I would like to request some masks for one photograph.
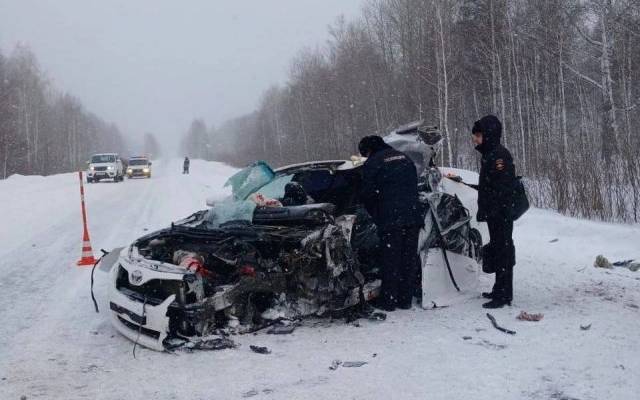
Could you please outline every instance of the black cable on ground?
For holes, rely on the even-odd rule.
[[[92,268],[91,275],[91,283],[90,288],[92,301],[93,301],[96,313],[99,313],[99,310],[96,298],[95,297],[93,289],[94,285],[94,272],[97,266],[103,258],[105,256],[110,253],[101,248],[101,251],[103,254],[94,264]]]

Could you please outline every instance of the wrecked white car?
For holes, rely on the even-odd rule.
[[[165,229],[141,237],[122,251],[110,271],[109,303],[112,323],[123,335],[149,348],[163,350],[180,340],[191,340],[230,330],[240,333],[256,331],[277,322],[311,316],[342,315],[376,297],[380,286],[376,261],[378,257],[378,241],[375,226],[358,200],[362,159],[312,162],[284,167],[274,171],[263,162],[258,162],[234,175],[227,183],[233,187],[233,198],[217,203],[208,202],[210,209],[197,212]],[[482,237],[467,208],[455,194],[438,191],[442,188],[440,171],[431,164],[441,139],[435,131],[420,129],[420,122],[398,130],[386,137],[388,143],[407,153],[422,172],[420,187],[426,226],[419,241],[424,274],[446,262],[446,287],[463,291],[477,279],[477,263]],[[448,191],[467,190],[462,184],[449,183]],[[439,264],[434,267],[434,249],[442,250]],[[432,293],[428,293],[428,303],[434,305]],[[475,202],[464,195],[463,201]]]

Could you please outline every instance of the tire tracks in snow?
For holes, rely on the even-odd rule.
[[[11,371],[10,379],[37,378],[53,386],[69,384],[58,378],[62,371],[76,372],[86,367],[86,363],[93,359],[99,360],[93,345],[96,340],[96,333],[100,331],[112,332],[103,305],[101,315],[96,318],[89,296],[89,282],[90,268],[79,268],[73,265],[80,253],[81,239],[77,215],[63,220],[35,237],[37,242],[50,242],[47,246],[35,250],[29,245],[24,245],[5,255],[6,262],[2,263],[4,273],[0,295],[0,304],[7,306],[3,313],[3,326],[0,336],[1,360],[2,370]],[[165,187],[174,179],[160,163],[154,178],[158,181],[132,182],[118,185],[113,196],[94,197],[97,191],[90,193],[91,201],[89,219],[95,254],[99,256],[99,248],[125,245],[140,235],[139,227],[150,225],[155,206],[166,209],[161,203],[166,201]],[[106,275],[97,273],[98,289],[106,289]],[[63,349],[56,349],[51,343],[63,344]],[[72,348],[74,352],[65,352],[64,348]],[[49,393],[56,393],[53,387],[49,387]],[[51,360],[57,360],[54,369]],[[101,297],[106,293],[102,290]]]

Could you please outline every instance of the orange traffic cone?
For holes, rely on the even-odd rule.
[[[83,236],[83,241],[81,259],[77,263],[78,266],[91,266],[96,263],[96,259],[94,258],[92,249],[89,236],[86,227]]]
[[[80,188],[81,200],[81,206],[83,221],[83,241],[81,259],[77,263],[78,266],[93,266],[96,262],[95,258],[94,258],[89,236],[87,224],[86,212],[84,200],[84,189],[83,184],[82,171],[79,171]]]

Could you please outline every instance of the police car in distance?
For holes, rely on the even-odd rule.
[[[131,157],[128,161],[128,166],[126,172],[127,178],[140,177],[151,178],[151,168],[152,162],[145,156],[138,156],[136,157]]]
[[[124,169],[122,161],[117,153],[102,153],[92,155],[92,156],[88,163],[87,180],[88,183],[98,182],[103,179],[111,179],[115,182],[119,182],[124,180]]]

